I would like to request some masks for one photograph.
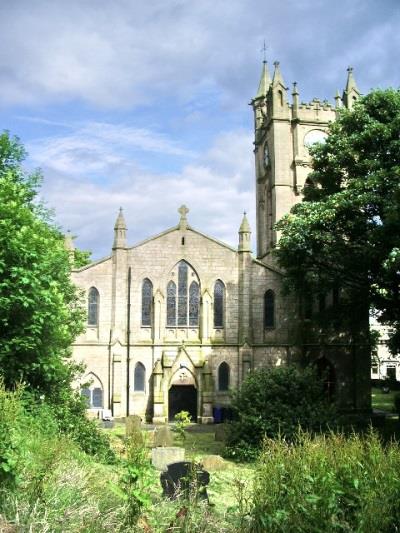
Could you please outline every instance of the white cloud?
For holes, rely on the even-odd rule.
[[[43,151],[37,146],[38,154],[45,153],[46,163],[43,167],[45,178],[42,195],[50,207],[56,206],[56,217],[63,227],[78,235],[77,243],[79,247],[93,249],[95,257],[108,254],[111,249],[114,221],[119,207],[123,206],[129,230],[129,243],[133,244],[178,223],[177,208],[184,203],[190,208],[189,222],[198,229],[235,246],[237,242],[237,233],[243,210],[250,211],[250,219],[254,222],[253,170],[251,137],[248,132],[240,130],[221,134],[201,161],[184,165],[181,171],[174,173],[150,173],[142,168],[132,159],[124,159],[119,166],[119,170],[108,183],[86,177],[93,171],[91,150],[87,156],[81,156],[79,170],[75,169],[75,175],[71,177],[71,169],[75,164],[68,159],[69,144],[63,145],[66,153],[54,151],[55,157],[48,157],[49,152],[44,145]],[[102,164],[106,167],[109,161],[120,157],[111,151],[106,156]],[[78,148],[83,153],[87,147],[83,145]]]

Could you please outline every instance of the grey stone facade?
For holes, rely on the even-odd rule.
[[[102,408],[111,409],[115,417],[135,414],[161,424],[176,412],[189,406],[195,420],[204,423],[213,422],[213,407],[229,405],[229,390],[239,386],[247,372],[256,368],[301,360],[305,351],[298,338],[299,322],[296,299],[282,294],[282,275],[269,254],[279,238],[272,225],[299,200],[310,168],[307,144],[322,137],[330,121],[335,120],[335,107],[315,99],[309,104],[300,103],[297,89],[294,85],[292,104],[287,101],[287,91],[277,63],[272,81],[264,62],[259,90],[252,102],[255,118],[255,143],[257,230],[257,258],[253,257],[250,247],[250,228],[245,215],[239,230],[238,247],[235,249],[194,229],[189,225],[185,205],[179,209],[180,217],[177,226],[133,246],[127,246],[127,228],[121,211],[116,221],[114,245],[110,256],[73,272],[73,280],[92,300],[88,328],[75,342],[73,348],[74,359],[85,364],[88,371],[83,380],[92,382],[85,392],[94,412]],[[336,97],[336,107],[341,102],[349,106],[359,94],[350,70],[343,99]],[[150,296],[144,294],[144,284],[151,288]],[[323,352],[317,347],[315,358]],[[175,323],[171,316],[178,312]],[[217,284],[222,291],[218,297]]]

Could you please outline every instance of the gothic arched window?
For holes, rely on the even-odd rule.
[[[199,281],[196,272],[183,260],[176,265],[171,273],[171,277],[174,276],[177,281],[177,287],[174,281],[170,280],[167,286],[167,327],[186,326],[198,327],[199,321],[200,295]],[[190,282],[190,277],[193,280]]]
[[[221,391],[226,391],[229,389],[230,373],[230,369],[229,365],[225,362],[223,362],[219,365],[218,372],[218,389]]]
[[[142,287],[142,326],[151,326],[152,320],[152,307],[153,291],[152,284],[150,280],[146,278],[143,280]]]
[[[99,312],[99,291],[94,287],[90,287],[88,295],[88,326],[98,326]]]
[[[273,328],[275,325],[275,298],[273,290],[267,290],[264,295],[264,328]]]
[[[145,390],[145,368],[143,364],[139,362],[138,362],[135,367],[134,374],[134,391],[140,392],[144,392]]]
[[[169,281],[167,288],[167,326],[176,326],[176,285],[173,281]]]
[[[189,326],[198,326],[199,320],[199,284],[195,281],[193,281],[190,286],[189,291]]]
[[[224,327],[224,308],[225,286],[221,280],[217,280],[214,286],[214,328],[220,328]]]

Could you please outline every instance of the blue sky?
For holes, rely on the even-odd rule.
[[[343,90],[348,65],[352,65],[359,88],[364,93],[375,87],[399,86],[398,56],[400,49],[400,0],[291,0],[276,2],[268,0],[147,0],[1,0],[0,5],[0,127],[19,136],[29,151],[28,167],[41,167],[44,178],[41,194],[48,206],[55,209],[57,221],[64,230],[71,229],[80,248],[92,250],[95,259],[109,253],[113,237],[113,226],[119,206],[123,206],[128,227],[128,242],[132,244],[176,224],[178,220],[177,208],[184,202],[190,209],[189,222],[197,228],[235,246],[243,209],[247,211],[253,228],[255,215],[252,113],[248,104],[258,86],[262,57],[260,50],[265,38],[269,63],[279,59],[287,87],[297,80],[301,100],[308,101],[315,97],[332,100],[336,90]]]

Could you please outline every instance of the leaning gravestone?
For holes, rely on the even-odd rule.
[[[194,463],[185,461],[169,464],[166,472],[161,473],[160,478],[161,485],[163,489],[163,496],[170,499],[176,499],[180,497],[188,498],[190,496],[203,500],[208,500],[208,496],[206,488],[210,481],[210,477],[209,473]]]
[[[169,426],[165,425],[160,427],[155,430],[154,439],[154,446],[155,448],[160,447],[169,447],[173,446],[173,435]]]

